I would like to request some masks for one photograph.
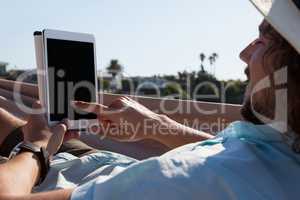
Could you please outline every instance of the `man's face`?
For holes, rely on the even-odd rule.
[[[249,83],[245,95],[244,103],[241,112],[245,120],[250,121],[254,123],[263,123],[253,114],[253,109],[261,114],[267,115],[270,111],[272,103],[270,103],[271,100],[269,91],[263,90],[257,92],[253,95],[251,94],[253,89],[257,83],[268,75],[268,73],[264,65],[265,55],[271,44],[271,40],[267,37],[267,30],[271,26],[264,20],[259,27],[259,37],[247,46],[240,54],[240,58],[247,64],[247,68],[245,69],[245,73],[247,76]]]

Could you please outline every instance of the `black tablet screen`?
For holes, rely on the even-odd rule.
[[[73,120],[84,119],[96,119],[95,115],[86,113],[76,112],[70,104],[71,100],[77,100],[91,102],[96,102],[95,76],[94,49],[93,43],[51,39],[47,38],[47,49],[48,71],[49,96],[50,116],[50,121],[60,121],[65,118]]]

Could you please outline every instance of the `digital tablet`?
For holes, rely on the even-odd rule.
[[[36,57],[38,69],[38,75],[39,97],[46,110],[47,118],[49,125],[52,125],[57,123],[64,119],[69,119],[68,130],[86,130],[89,125],[97,123],[97,116],[94,114],[77,111],[72,107],[71,102],[74,100],[90,102],[98,102],[98,98],[97,91],[98,91],[97,82],[96,56],[95,39],[92,34],[77,33],[47,29],[41,32],[35,32],[34,35],[35,39]]]

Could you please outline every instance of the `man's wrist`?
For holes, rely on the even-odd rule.
[[[45,147],[44,148],[45,143],[44,141],[40,141],[32,142],[24,141],[16,146],[11,153],[10,158],[11,159],[21,154],[24,155],[31,155],[32,158],[36,160],[38,165],[37,166],[40,172],[38,177],[40,177],[38,184],[44,180],[47,173],[49,169],[49,155]]]
[[[155,134],[151,135],[151,139],[153,139],[167,146],[172,149],[182,145],[190,143],[204,140],[213,138],[213,136],[209,134],[205,133],[189,127],[179,123],[164,115],[160,115],[160,124],[158,129],[156,129]]]
[[[150,136],[150,140],[151,139],[164,143],[164,140],[169,136],[167,135],[176,134],[178,133],[180,128],[180,124],[177,122],[169,118],[168,116],[164,115],[158,115],[158,119],[159,119],[157,123],[154,127],[153,130],[149,136]]]

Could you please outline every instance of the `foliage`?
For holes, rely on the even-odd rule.
[[[98,89],[106,90],[109,90],[110,86],[110,84],[108,80],[100,79],[98,77],[98,86],[100,86],[102,87]]]
[[[110,65],[106,68],[108,72],[108,73],[112,74],[113,77],[115,77],[115,76],[123,71],[123,66],[118,63],[120,62],[116,59],[112,59],[114,60],[111,60]]]
[[[177,83],[173,82],[174,83],[168,83],[162,92],[162,95],[165,96],[172,96],[177,99],[187,99],[187,95],[188,96],[186,91],[182,89],[181,85]]]
[[[162,93],[162,94],[166,96],[172,94],[177,94],[181,95],[185,99],[194,99],[200,101],[217,102],[237,104],[242,104],[244,95],[246,88],[246,83],[240,80],[234,80],[222,81],[218,80],[215,76],[207,72],[203,72],[200,68],[200,71],[195,71],[189,72],[185,71],[179,72],[177,76],[173,76],[169,75],[160,77],[166,80],[174,82],[174,84],[169,84]]]

